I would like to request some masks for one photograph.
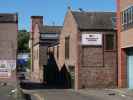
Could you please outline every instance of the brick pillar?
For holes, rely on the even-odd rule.
[[[126,65],[126,53],[123,48],[122,50],[121,48],[121,55],[119,61],[120,59],[120,65],[118,67],[118,86],[119,88],[123,88],[127,87],[127,76],[126,71],[127,73],[126,68],[127,70]]]
[[[119,88],[123,87],[123,83],[122,76],[123,68],[122,70],[123,67],[122,62],[124,54],[124,50],[122,53],[121,44],[121,29],[120,16],[120,0],[116,0],[117,6],[117,14],[116,12],[117,20],[117,28],[118,40],[117,38],[118,42],[118,86]]]

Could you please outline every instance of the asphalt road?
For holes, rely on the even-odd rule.
[[[98,98],[91,96],[87,97],[89,96],[84,96],[78,93],[67,91],[63,90],[65,91],[61,90],[47,90],[45,93],[41,94],[41,97],[45,98],[43,99],[46,100],[98,100]]]
[[[133,100],[133,97],[123,97],[116,95],[107,95],[100,93],[98,95],[98,92],[91,94],[88,93],[87,95],[80,93],[70,90],[66,90],[50,89],[45,89],[41,90],[28,90],[24,91],[27,92],[37,97],[38,99],[36,100]]]
[[[89,96],[90,97],[82,95],[78,93],[66,90],[56,90],[50,89],[48,90],[44,90],[40,91],[42,90],[38,91],[36,90],[31,92],[31,94],[35,95],[38,99],[39,100],[99,100],[97,97]]]

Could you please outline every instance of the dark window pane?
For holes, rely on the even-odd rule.
[[[105,50],[113,50],[114,48],[114,35],[112,34],[106,34],[105,37]]]
[[[69,59],[69,39],[71,38],[67,37],[65,39],[65,58],[68,59]]]
[[[59,57],[59,46],[57,46],[57,60]]]

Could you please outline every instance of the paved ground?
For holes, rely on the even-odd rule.
[[[12,89],[10,86],[3,86],[1,87],[0,88],[0,100],[14,100],[14,98],[10,95],[9,94]]]
[[[121,95],[117,95],[116,92],[115,92],[108,90],[97,90],[91,89],[93,90],[81,90],[77,92],[76,92],[73,90],[66,90],[50,89],[47,89],[43,90],[24,90],[24,91],[29,93],[37,97],[38,99],[36,100],[133,100],[133,97],[129,96]]]
[[[23,90],[25,93],[33,95],[34,98],[34,96],[38,99],[31,99],[34,100],[133,100],[133,91],[129,91],[128,89],[84,89],[76,91],[75,91],[71,89],[49,89],[45,87],[41,86],[41,85],[36,83],[36,85],[33,81],[33,83],[28,80],[26,80],[24,81],[27,88]]]
[[[16,87],[16,79],[17,78],[13,77],[9,79],[0,79],[0,100],[14,100],[13,96],[9,95],[11,94],[11,90],[15,89]]]
[[[88,99],[88,96],[85,96],[78,93],[66,90],[56,90],[51,89],[47,90],[41,90],[29,91],[33,93],[32,94],[36,96],[38,99],[36,100],[100,100],[98,98],[91,96],[90,95]]]
[[[88,96],[90,95],[93,96],[97,97],[104,100],[133,100],[133,91],[129,91],[128,89],[86,89],[82,90],[78,90],[78,93]]]

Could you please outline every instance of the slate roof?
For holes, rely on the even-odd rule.
[[[40,27],[40,33],[60,33],[62,28],[62,26],[44,26]]]
[[[18,21],[18,17],[16,13],[11,13],[13,14],[9,13],[0,13],[0,23],[9,23],[7,22],[12,23],[16,22],[15,23]]]
[[[76,11],[72,11],[72,13],[78,25],[78,28],[81,29],[113,29],[115,28],[115,24],[116,24],[114,20],[116,17],[116,16],[115,12],[86,12],[82,11],[80,12]]]

